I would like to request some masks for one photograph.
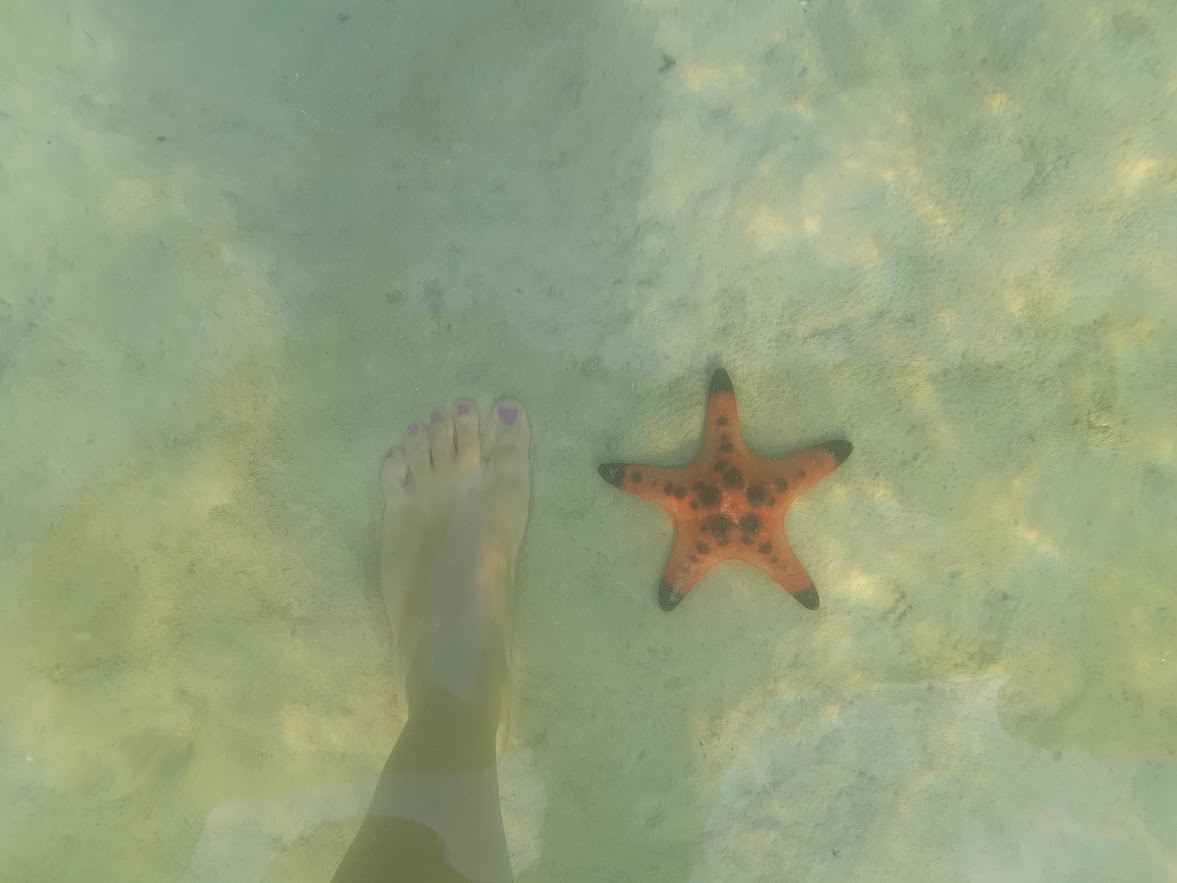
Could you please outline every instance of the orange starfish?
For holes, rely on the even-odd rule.
[[[785,516],[794,500],[823,479],[849,456],[853,446],[846,440],[829,441],[780,459],[763,458],[750,450],[740,434],[734,390],[728,373],[721,367],[712,376],[707,399],[705,437],[702,453],[693,463],[676,468],[614,463],[599,466],[601,476],[621,489],[662,506],[674,517],[674,539],[670,557],[657,593],[662,610],[671,611],[715,564],[731,559],[743,560],[757,567],[791,593],[805,608],[816,609],[820,603],[816,588],[789,545],[784,529]]]

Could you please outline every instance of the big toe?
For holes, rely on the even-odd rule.
[[[518,526],[521,531],[525,521],[529,491],[529,486],[531,426],[525,409],[515,400],[506,399],[496,402],[493,410],[488,443],[488,458],[493,491],[501,504],[506,504],[514,513],[513,518],[521,522]]]
[[[505,471],[521,469],[526,473],[528,461],[531,431],[527,413],[520,403],[509,398],[496,402],[493,414],[494,421],[489,436],[488,460],[498,469]]]

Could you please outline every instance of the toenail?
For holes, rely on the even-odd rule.
[[[501,422],[507,426],[514,426],[516,422],[519,413],[519,409],[514,407],[500,406],[498,409],[498,415]]]
[[[433,411],[431,414],[431,422],[438,422],[442,419],[442,415],[440,411]]]
[[[409,434],[415,434],[419,432],[419,426],[416,422],[409,425],[407,430]]]
[[[456,410],[458,414],[465,414],[469,412],[470,408],[470,404],[465,402],[457,403]]]

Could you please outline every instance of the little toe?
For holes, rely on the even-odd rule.
[[[399,448],[392,448],[386,455],[381,465],[381,478],[387,504],[391,504],[396,502],[408,492],[407,483],[409,472],[403,450]]]
[[[417,423],[411,423],[407,429],[403,449],[404,460],[411,476],[419,479],[429,472],[431,468],[428,436]]]
[[[459,468],[468,469],[477,466],[481,458],[480,430],[478,409],[471,401],[460,401],[455,405],[454,426],[455,455]]]

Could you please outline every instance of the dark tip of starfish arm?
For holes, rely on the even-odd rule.
[[[849,441],[843,440],[836,440],[823,443],[821,446],[831,453],[839,465],[848,458],[853,449],[853,445]]]
[[[725,369],[719,368],[712,375],[709,388],[709,394],[724,393],[732,393],[734,390],[730,377]]]
[[[599,474],[607,481],[617,487],[621,487],[623,483],[626,469],[626,464],[616,463],[601,464],[598,468]]]
[[[794,593],[794,596],[802,605],[811,610],[816,610],[819,606],[819,597],[815,587],[811,586],[807,588]]]
[[[658,596],[659,604],[662,610],[668,612],[672,610],[680,603],[684,596],[678,589],[669,583],[664,582],[659,585]]]

